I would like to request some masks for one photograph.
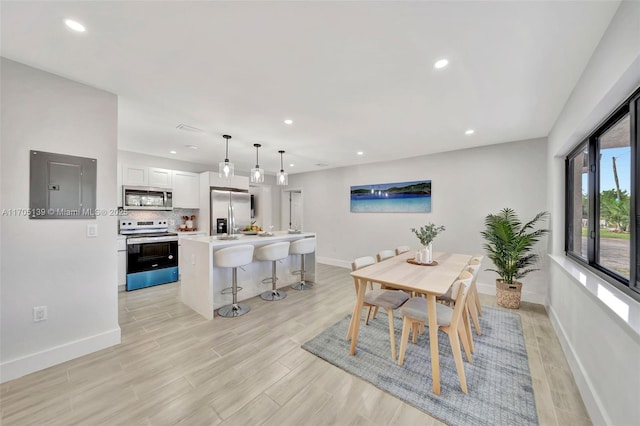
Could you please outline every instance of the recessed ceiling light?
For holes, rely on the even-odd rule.
[[[84,32],[86,31],[85,27],[81,24],[75,21],[70,19],[67,19],[64,21],[67,27],[75,31],[80,32]]]
[[[198,146],[194,145],[185,145],[185,147],[190,149],[197,150],[198,148]]]
[[[171,150],[170,153],[173,154],[177,154],[177,151],[173,150]]]
[[[447,59],[441,59],[437,61],[436,61],[434,65],[435,68],[440,69],[441,69],[447,66],[449,62]]]
[[[293,124],[293,120],[289,119],[286,119],[285,118],[284,123],[288,125],[292,125]]]
[[[469,129],[465,131],[465,135],[471,135],[475,133],[476,132],[472,129]]]
[[[289,165],[290,167],[294,167],[296,165],[294,163],[290,163]]]
[[[365,153],[363,151],[359,151],[358,150],[357,155],[361,156]]]

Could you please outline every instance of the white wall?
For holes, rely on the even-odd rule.
[[[290,188],[302,188],[304,203],[304,229],[318,233],[318,261],[348,267],[351,260],[359,256],[372,255],[383,249],[392,249],[400,245],[409,245],[417,249],[420,244],[410,229],[431,222],[448,228],[434,241],[434,250],[450,251],[473,254],[482,252],[483,241],[480,235],[486,215],[507,207],[515,209],[522,219],[531,219],[536,213],[546,210],[546,139],[536,139],[411,158],[403,160],[327,170],[290,176]],[[432,179],[432,212],[424,214],[350,213],[350,186]],[[547,290],[545,246],[541,244],[541,271],[527,275],[523,289],[523,300],[544,303]],[[480,291],[495,294],[495,273],[483,271],[479,277]],[[483,267],[491,267],[490,261],[486,260]]]
[[[585,288],[568,274],[559,263],[551,262],[550,273],[550,292],[547,308],[594,424],[627,425],[636,424],[640,418],[640,406],[637,402],[640,385],[640,375],[637,365],[640,352],[640,338],[627,324],[614,320],[616,316],[600,299],[586,292]],[[593,130],[611,111],[640,85],[640,2],[624,1],[619,8],[549,135],[548,164],[549,203],[552,210],[552,229],[553,239],[549,249],[555,256],[564,256],[564,157],[568,151]],[[620,292],[604,282],[603,287],[614,293]]]
[[[2,232],[1,245],[0,381],[6,381],[121,342],[118,322],[116,237],[116,216],[103,216],[90,220],[30,220],[26,215],[2,215],[0,220]],[[32,149],[97,159],[97,209],[116,208],[117,96],[0,57],[2,91],[1,96],[1,178],[2,208],[7,209],[25,209],[29,207],[29,150]],[[42,305],[48,306],[48,321],[32,323],[32,307]],[[98,224],[98,238],[86,238],[87,224]]]

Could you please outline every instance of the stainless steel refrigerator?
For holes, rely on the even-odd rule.
[[[211,203],[211,235],[226,233],[231,234],[236,226],[240,230],[251,223],[251,201],[250,194],[246,191],[227,188],[218,188],[212,187],[210,199]]]

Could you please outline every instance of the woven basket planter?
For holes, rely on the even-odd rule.
[[[516,281],[515,283],[509,284],[504,283],[501,279],[496,279],[496,289],[497,303],[499,306],[511,309],[518,309],[520,305],[521,297],[521,293],[522,283]]]

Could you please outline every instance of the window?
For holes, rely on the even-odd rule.
[[[566,249],[567,255],[595,270],[617,286],[635,291],[636,298],[640,297],[640,239],[638,235],[640,228],[640,198],[637,191],[640,186],[639,120],[640,90],[617,109],[585,140],[581,143],[566,157]]]

